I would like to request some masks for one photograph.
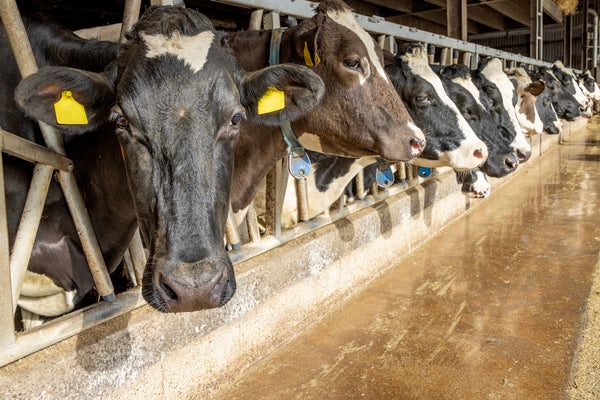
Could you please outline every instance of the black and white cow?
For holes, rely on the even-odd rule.
[[[578,77],[578,82],[580,82],[580,86],[583,86],[587,91],[591,97],[595,101],[600,101],[600,88],[589,70],[583,71]]]
[[[138,224],[149,253],[143,279],[143,295],[150,305],[163,312],[182,312],[221,306],[231,298],[236,288],[233,268],[223,244],[233,163],[233,152],[244,118],[261,120],[256,105],[271,86],[285,92],[285,108],[279,111],[281,117],[293,120],[317,105],[323,94],[323,81],[305,66],[279,65],[244,74],[225,42],[225,34],[217,31],[205,16],[193,10],[170,6],[149,8],[130,32],[124,45],[84,40],[57,26],[30,21],[26,24],[40,70],[17,85],[19,77],[2,30],[3,73],[1,78],[3,93],[15,93],[16,102],[26,114],[58,128],[62,133],[67,154],[74,162],[76,175],[108,268],[112,270],[118,265]],[[45,283],[62,289],[64,302],[50,314],[35,308],[37,314],[53,315],[69,311],[94,285],[59,185],[54,181],[51,185],[28,270]],[[30,179],[31,166],[13,157],[4,156],[9,235],[12,244]],[[10,96],[3,96],[0,105],[2,127],[36,141],[40,140],[36,124],[22,114]],[[54,106],[63,96],[70,96],[84,107],[87,120],[72,125],[58,124]],[[104,72],[91,72],[102,68],[108,64]]]
[[[572,69],[567,67],[559,60],[558,60],[553,63],[552,72],[557,79],[561,82],[568,92],[572,94],[580,105],[582,116],[586,118],[591,118],[592,114],[592,108],[591,99],[585,95],[578,83],[575,73]]]
[[[485,78],[485,80],[479,79],[482,88],[489,96],[492,101],[492,107],[497,114],[503,116],[508,115],[508,120],[507,127],[511,126],[515,133],[511,145],[518,155],[521,162],[527,161],[531,155],[531,147],[522,129],[518,119],[516,107],[518,96],[514,86],[504,71],[501,60],[494,57],[480,59],[477,70],[478,74]]]
[[[414,164],[427,167],[449,166],[456,170],[470,170],[483,164],[488,156],[488,150],[486,144],[478,137],[447,93],[439,76],[434,72],[429,64],[425,47],[421,44],[411,44],[402,49],[395,63],[386,66],[386,71],[416,124],[423,130],[427,138],[427,143],[421,155],[413,161]]]
[[[533,71],[528,71],[533,80],[540,80],[544,82],[546,87],[545,92],[549,92],[554,110],[559,118],[571,121],[582,115],[583,107],[557,78],[551,69],[544,67],[540,67]]]
[[[494,116],[491,111],[491,100],[485,92],[479,90],[475,85],[472,79],[473,72],[467,66],[458,64],[438,68],[438,73],[441,77],[447,92],[480,139],[484,141],[490,151],[486,162],[479,168],[488,175],[495,177],[502,177],[514,171],[519,163],[519,159],[511,146],[512,138],[503,127],[501,119]]]

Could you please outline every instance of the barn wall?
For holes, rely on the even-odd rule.
[[[440,168],[441,173],[420,185],[394,195],[384,201],[252,259],[235,265],[239,285],[237,294],[224,308],[185,314],[161,314],[147,306],[141,307],[4,367],[0,371],[0,399],[42,398],[47,399],[119,399],[160,398],[183,399],[191,395],[199,396],[213,392],[282,343],[288,341],[327,311],[331,304],[350,295],[357,289],[382,273],[457,217],[476,209],[479,203],[486,200],[468,200],[461,194],[452,171]],[[559,136],[537,135],[532,138],[532,158],[514,173],[523,173],[536,164],[536,157],[559,144]],[[567,124],[560,136],[565,136],[587,122],[581,118],[577,123]],[[514,174],[502,179],[490,179],[493,189],[511,180]]]
[[[525,56],[530,57],[530,35],[529,30],[518,30],[516,31],[509,31],[487,37],[479,38],[475,37],[470,39],[470,42]],[[564,54],[564,26],[560,24],[553,25],[545,25],[544,32],[543,61],[552,62],[556,60],[563,60]],[[573,25],[572,65],[578,68],[581,64],[582,48],[583,14],[578,14],[573,17]]]

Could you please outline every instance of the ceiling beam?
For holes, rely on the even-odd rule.
[[[494,29],[500,31],[507,29],[504,16],[496,11],[491,9],[474,4],[475,5],[469,5],[468,8],[467,15],[468,19],[483,25]]]
[[[430,32],[447,36],[447,29],[446,25],[440,25],[440,22],[446,21],[446,10],[432,10],[425,12],[417,13],[410,15],[404,15],[386,18],[387,21],[406,26],[413,27],[424,30],[428,30],[426,26],[431,25],[437,27],[435,28],[442,27],[441,31]],[[468,20],[467,23],[467,30],[468,34],[476,34],[480,32],[480,29],[474,21]]]
[[[390,18],[386,18],[386,21],[414,28],[436,34],[446,36],[447,32],[447,28],[445,24],[440,26],[439,22],[445,21],[445,12],[442,19],[438,19],[434,22],[421,18],[410,16],[399,16]]]
[[[397,11],[407,13],[411,13],[413,10],[413,0],[366,0],[366,2],[391,9]]]
[[[562,23],[563,21],[563,16],[561,11],[558,7],[553,0],[544,0],[543,3],[543,9],[546,14],[556,22],[558,23]]]
[[[524,7],[521,1],[516,2],[512,0],[498,1],[487,1],[483,0],[480,4],[486,5],[491,8],[508,17],[522,24],[527,27],[531,26],[530,25],[530,13],[529,7]]]

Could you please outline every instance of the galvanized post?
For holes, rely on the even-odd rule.
[[[0,349],[9,345],[15,342],[12,293],[11,286],[11,280],[9,250],[9,242],[7,221],[3,163],[2,151],[4,147],[2,136],[0,136]]]

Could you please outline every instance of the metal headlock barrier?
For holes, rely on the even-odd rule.
[[[134,288],[115,295],[112,284],[97,243],[89,218],[72,172],[76,166],[67,158],[58,131],[40,122],[41,128],[47,147],[32,143],[0,128],[0,151],[34,163],[34,174],[15,242],[10,254],[7,222],[2,161],[0,156],[0,366],[4,365],[76,334],[109,319],[132,310],[144,304],[139,288],[145,261],[144,249],[138,231],[123,259]],[[15,332],[14,318],[21,285],[33,246],[50,181],[55,173],[66,198],[98,291],[105,301],[67,314],[25,331]],[[363,190],[363,173],[356,175],[356,201],[348,203],[343,195],[333,207],[328,218],[318,217],[309,220],[305,180],[295,181],[298,205],[298,224],[292,229],[282,229],[281,216],[288,176],[286,158],[277,163],[267,177],[266,194],[266,214],[261,226],[255,210],[251,206],[246,218],[247,230],[241,237],[230,213],[226,229],[226,239],[232,261],[236,263],[262,253],[365,207],[401,192],[430,178],[419,177],[413,165],[402,163],[397,164],[396,183],[384,190],[373,184],[368,193]],[[424,42],[430,51],[430,62],[435,62],[435,47],[440,48],[439,63],[443,65],[460,62],[475,68],[481,56],[498,57],[511,65],[552,66],[550,63],[454,39],[385,21],[381,17],[355,14],[356,19],[363,28],[377,37],[380,45],[387,50],[395,51],[397,40]],[[305,19],[313,16],[315,3],[302,0],[226,0],[218,2],[256,10],[251,15],[250,29],[278,27],[280,14]],[[0,0],[0,15],[23,77],[33,73],[37,70],[27,35],[14,0]],[[120,37],[138,20],[142,0],[126,0]],[[178,4],[181,0],[152,0],[153,4]]]

